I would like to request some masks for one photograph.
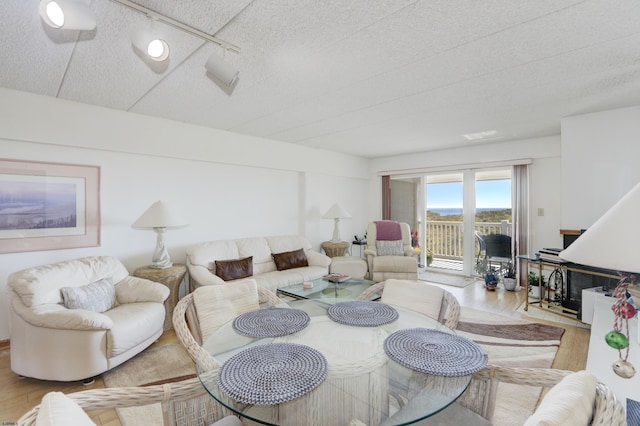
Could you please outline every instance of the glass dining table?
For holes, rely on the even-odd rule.
[[[365,315],[365,325],[352,322],[353,305],[345,304],[332,305],[315,300],[295,300],[279,306],[245,314],[246,320],[240,322],[241,316],[219,327],[203,342],[196,365],[198,377],[211,397],[237,415],[260,424],[273,425],[347,425],[355,419],[369,426],[410,424],[438,413],[456,400],[469,385],[472,374],[486,364],[486,355],[477,355],[470,361],[465,347],[459,364],[449,362],[455,358],[459,336],[434,319],[411,310],[378,302],[354,302],[372,305],[381,319],[368,323]],[[286,318],[287,328],[278,327],[279,318]],[[417,344],[413,337],[416,332],[420,335]],[[340,320],[346,314],[348,321]]]

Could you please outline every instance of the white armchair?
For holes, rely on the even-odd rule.
[[[165,312],[163,304],[170,292],[167,286],[144,279],[130,276],[123,264],[111,256],[88,257],[40,266],[13,273],[8,279],[8,285],[11,307],[11,370],[20,375],[45,380],[65,381],[86,380],[113,368],[142,351],[162,335]]]
[[[369,223],[367,229],[367,246],[364,252],[368,263],[369,279],[378,282],[391,278],[409,280],[417,280],[418,276],[417,272],[419,253],[412,248],[410,227],[407,223],[391,221],[378,221]],[[378,230],[383,230],[384,235],[378,238]]]

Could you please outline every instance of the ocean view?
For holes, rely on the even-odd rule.
[[[442,216],[456,215],[460,215],[463,213],[463,209],[461,208],[428,208],[426,212],[436,213]],[[493,211],[499,211],[503,210],[510,209],[510,207],[503,207],[501,208],[477,208],[476,213],[480,212]]]

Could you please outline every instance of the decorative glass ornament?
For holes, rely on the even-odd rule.
[[[612,307],[613,312],[615,316],[614,325],[614,330],[608,333],[605,337],[607,344],[613,348],[619,351],[620,359],[612,364],[612,368],[617,375],[624,378],[632,378],[635,374],[635,369],[633,365],[627,361],[629,353],[629,319],[635,315],[636,309],[629,303],[627,290],[630,285],[637,285],[637,278],[635,274],[619,273],[622,277],[618,283],[614,292],[614,296],[617,300]],[[626,349],[624,356],[621,349]]]
[[[628,338],[623,334],[617,331],[611,331],[605,335],[605,340],[607,344],[611,347],[615,349],[623,349],[628,347],[629,343]]]

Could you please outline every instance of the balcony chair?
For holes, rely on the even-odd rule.
[[[513,261],[512,250],[512,238],[504,234],[483,234],[478,231],[474,231],[478,242],[478,253],[475,264],[479,267],[486,265],[486,270],[489,271],[493,269],[498,275],[502,275],[505,271],[507,264]],[[497,269],[492,268],[494,264],[497,264]]]
[[[104,256],[94,256],[34,267],[10,274],[7,282],[11,307],[11,369],[19,375],[43,380],[70,381],[83,380],[88,383],[96,376],[119,365],[142,351],[159,338],[163,332],[165,309],[163,303],[170,293],[169,288],[159,283],[131,276],[121,262],[114,257]]]
[[[421,313],[437,320],[452,330],[456,329],[460,315],[460,307],[459,303],[453,294],[439,287],[424,282],[407,280],[387,279],[389,280],[372,285],[359,296],[357,300],[368,300],[376,294],[382,292],[380,301],[390,305],[404,307]]]
[[[45,395],[40,404],[23,415],[17,422],[18,426],[50,425],[55,426],[87,426],[95,424],[86,412],[100,410],[142,406],[160,403],[163,416],[163,426],[190,426],[200,425],[223,426],[242,426],[241,422],[236,416],[227,415],[220,405],[207,393],[197,377],[187,380],[159,385],[97,389],[65,394],[58,392],[50,392]]]
[[[410,226],[406,223],[386,220],[369,223],[367,229],[367,246],[364,251],[368,266],[368,279],[378,282],[391,278],[413,280],[417,280],[418,274],[418,263],[419,253],[412,248]]]

